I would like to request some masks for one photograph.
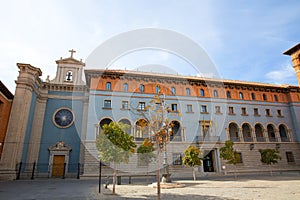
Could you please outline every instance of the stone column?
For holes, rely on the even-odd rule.
[[[2,158],[0,162],[0,179],[9,179],[11,180],[16,178],[16,165],[21,162],[25,137],[28,124],[28,119],[32,102],[32,93],[35,92],[35,87],[38,83],[37,81],[42,74],[41,70],[32,66],[28,64],[22,64],[18,63],[17,65],[19,69],[19,75],[16,84],[17,84],[10,117],[8,126],[7,133],[4,144]]]
[[[240,138],[240,141],[243,142],[244,141],[243,136],[242,128],[237,129],[239,130],[239,133],[238,134]]]
[[[253,137],[253,142],[257,142],[255,130],[255,126],[254,128],[252,128],[251,133],[252,139]]]
[[[31,133],[30,139],[28,147],[26,163],[31,164],[38,161],[38,158],[40,147],[42,133],[44,122],[44,117],[46,106],[47,101],[47,97],[45,95],[38,97],[36,104],[33,121],[32,126],[33,127]],[[30,165],[26,165],[30,168],[27,170],[32,170]]]
[[[84,101],[83,114],[82,123],[82,127],[80,139],[81,139],[80,152],[80,164],[83,164],[85,160],[84,158],[85,152],[85,148],[86,150],[85,145],[86,136],[87,124],[88,112],[88,108],[89,102],[88,104],[88,99],[85,99]]]
[[[267,129],[263,129],[264,132],[263,133],[264,138],[265,136],[266,142],[269,142],[269,138]]]
[[[279,129],[275,129],[275,137],[277,138],[277,142],[281,142],[281,137],[280,136]]]

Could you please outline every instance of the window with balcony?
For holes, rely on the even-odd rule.
[[[177,112],[178,111],[177,108],[177,104],[171,104],[171,111],[173,112]]]
[[[158,94],[160,93],[160,86],[157,85],[155,89],[157,95]]]
[[[221,107],[219,106],[215,106],[215,113],[220,114],[221,114]]]
[[[139,102],[138,109],[141,110],[145,110],[146,105],[145,102]]]
[[[271,113],[270,109],[265,109],[265,112],[267,117],[271,117],[272,116]]]
[[[205,105],[201,105],[201,113],[208,113],[207,110],[207,106]]]
[[[122,109],[128,110],[129,109],[129,105],[128,101],[122,101]]]
[[[283,117],[282,111],[279,109],[277,111],[277,116],[279,117]]]
[[[111,100],[104,100],[104,107],[103,108],[107,109],[111,109]]]
[[[274,101],[277,102],[278,102],[278,96],[276,95],[274,95]]]
[[[192,113],[193,112],[192,105],[187,105],[187,111],[188,113]]]
[[[263,100],[266,101],[267,101],[267,95],[265,94],[263,94]]]
[[[233,107],[229,107],[228,110],[228,114],[232,115],[236,114],[234,112],[234,108]]]
[[[246,107],[242,107],[241,110],[241,114],[245,116],[245,115],[249,115],[247,113]]]
[[[254,108],[253,110],[254,112],[254,116],[259,116],[259,112],[258,108]]]

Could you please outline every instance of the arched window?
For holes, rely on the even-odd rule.
[[[231,92],[229,91],[227,91],[227,98],[230,99],[231,99]]]
[[[274,97],[274,101],[277,102],[278,102],[278,97],[275,93]]]
[[[234,142],[236,142],[240,141],[238,133],[238,127],[236,123],[230,123],[229,126],[229,132],[230,140]]]
[[[128,92],[128,85],[129,84],[125,83],[123,85],[123,90],[124,92]]]
[[[149,138],[148,126],[148,122],[144,119],[140,119],[136,122],[135,127],[135,134],[134,136],[136,140],[143,140],[143,138]]]
[[[120,122],[127,125],[125,132],[128,134],[132,133],[131,132],[131,124],[129,120],[127,119],[122,119],[118,122]]]
[[[200,96],[203,97],[204,97],[205,94],[203,89],[200,89]]]
[[[241,99],[245,98],[243,96],[243,93],[241,91],[239,94],[239,98]]]
[[[180,123],[177,121],[172,121],[171,124],[172,128],[172,132],[171,135],[170,140],[175,141],[182,141],[181,134],[181,130]]]
[[[176,89],[177,88],[173,87],[171,89],[171,94],[174,95],[176,94]]]
[[[111,90],[111,82],[107,82],[106,85],[106,90],[109,91]]]
[[[140,92],[143,93],[144,93],[145,89],[145,86],[142,84],[140,84]]]
[[[218,97],[218,91],[216,90],[213,91],[214,97]]]
[[[266,94],[263,94],[263,100],[266,101],[267,101],[267,97]]]
[[[255,98],[255,94],[253,93],[251,93],[251,97],[253,101],[254,100],[257,98]]]
[[[157,85],[155,89],[157,95],[158,94],[160,93],[160,86]]]
[[[243,137],[245,142],[252,142],[253,140],[251,134],[251,128],[249,124],[246,123],[242,125],[242,129]]]
[[[98,130],[100,134],[102,131],[102,129],[105,124],[107,124],[107,125],[111,123],[112,121],[112,120],[108,118],[105,118],[101,120],[99,124],[100,125],[100,129]]]
[[[186,88],[186,95],[189,96],[191,95],[190,90],[189,88]]]
[[[257,142],[265,142],[265,139],[263,134],[264,130],[261,124],[256,124],[255,127],[255,133]]]
[[[277,140],[275,134],[275,127],[274,129],[273,125],[269,124],[267,127],[268,135],[270,143],[271,142],[277,142]]]
[[[289,142],[289,140],[287,134],[287,128],[283,125],[282,124],[279,126],[279,130],[281,141],[284,142]]]

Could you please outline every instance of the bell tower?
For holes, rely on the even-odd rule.
[[[84,81],[82,79],[83,67],[86,65],[84,64],[81,59],[80,61],[73,58],[73,54],[77,52],[73,49],[68,51],[71,53],[71,54],[69,58],[60,58],[62,59],[56,61],[57,65],[57,69],[56,76],[53,80],[50,81],[50,83],[60,84],[75,85],[85,85]]]
[[[291,56],[292,61],[294,70],[295,70],[296,75],[298,82],[298,86],[300,86],[300,43],[298,43],[298,44],[288,50],[283,53],[284,55],[288,55]]]

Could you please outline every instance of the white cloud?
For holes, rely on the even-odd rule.
[[[268,72],[265,76],[269,82],[277,84],[282,84],[292,81],[290,80],[295,78],[295,72],[291,64],[289,63],[284,65],[280,68],[280,69]]]

